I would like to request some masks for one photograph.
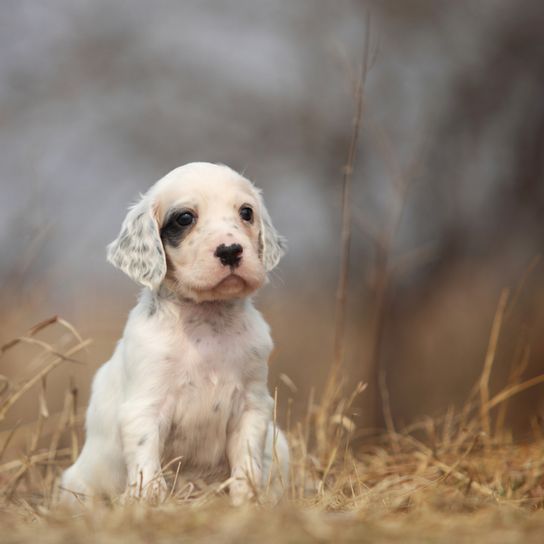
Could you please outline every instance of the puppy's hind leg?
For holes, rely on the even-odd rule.
[[[64,472],[58,485],[59,499],[61,503],[74,505],[86,502],[91,498],[106,495],[111,496],[122,493],[126,485],[126,467],[123,457],[117,414],[116,391],[116,375],[108,372],[108,364],[101,367],[95,376],[92,393],[86,420],[86,440],[79,457],[75,463]]]
[[[121,452],[120,445],[115,447],[98,437],[88,438],[80,455],[76,462],[63,473],[57,485],[58,493],[55,502],[70,507],[80,506],[98,498],[105,496],[113,497],[122,493],[126,485],[126,467]]]

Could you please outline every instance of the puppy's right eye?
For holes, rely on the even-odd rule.
[[[187,227],[194,223],[195,219],[195,217],[193,213],[187,211],[180,214],[176,217],[176,221],[179,225],[183,227]]]

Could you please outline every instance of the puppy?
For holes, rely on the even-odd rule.
[[[78,460],[62,474],[59,489],[61,502],[79,501],[83,497],[121,495],[163,500],[168,490],[160,467],[177,458],[181,464],[180,474],[185,477],[220,481],[228,478],[231,501],[237,505],[251,498],[259,490],[271,489],[277,498],[287,483],[289,455],[285,436],[272,422],[273,401],[267,387],[267,361],[273,346],[266,323],[249,298],[266,281],[267,273],[276,266],[284,252],[284,241],[273,227],[258,190],[248,180],[226,166],[207,163],[190,163],[174,170],[153,185],[128,212],[117,239],[108,246],[108,261],[144,287],[111,359],[96,372],[86,417],[86,440]]]

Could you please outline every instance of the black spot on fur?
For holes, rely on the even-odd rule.
[[[260,359],[262,355],[261,354],[260,350],[254,347],[253,346],[250,350],[251,355],[256,358],[259,359]]]
[[[220,402],[216,402],[218,403],[215,403],[213,407],[213,411],[216,412],[219,410],[220,406]]]
[[[156,313],[157,309],[157,301],[154,296],[150,301],[149,303],[148,310],[148,317],[152,317]]]
[[[147,436],[145,435],[143,435],[139,440],[137,444],[139,446],[143,446],[147,440]]]

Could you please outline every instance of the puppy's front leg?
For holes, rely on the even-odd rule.
[[[227,449],[227,454],[230,466],[232,482],[229,487],[231,502],[235,505],[239,505],[255,496],[255,491],[261,487],[263,464],[263,456],[266,433],[271,416],[272,400],[266,391],[257,402],[247,407],[230,433]]]
[[[126,493],[130,497],[144,498],[161,501],[166,497],[166,484],[161,472],[160,459],[160,449],[159,420],[157,411],[145,403],[133,402],[126,402],[121,406],[120,423],[124,455],[127,468],[128,486]]]

